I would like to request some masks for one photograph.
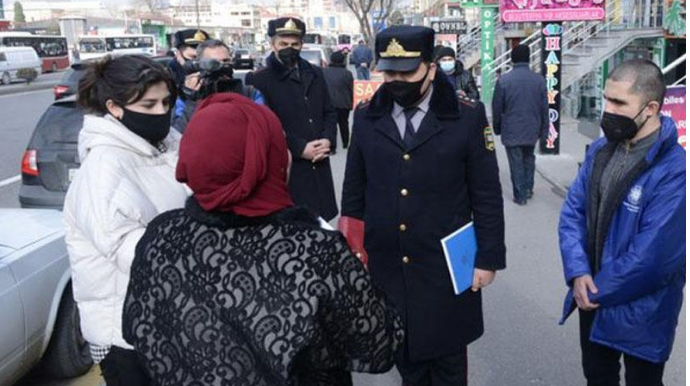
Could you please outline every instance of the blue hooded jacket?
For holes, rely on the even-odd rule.
[[[591,146],[581,169],[569,191],[560,217],[559,236],[566,283],[570,288],[565,300],[561,325],[576,307],[572,287],[575,278],[588,274],[593,275],[598,294],[589,294],[591,302],[599,304],[591,330],[590,341],[594,342],[651,362],[660,363],[667,361],[672,349],[679,313],[682,305],[685,282],[686,252],[685,246],[686,236],[686,153],[679,144],[675,124],[670,118],[661,117],[662,126],[659,137],[646,156],[646,168],[632,184],[621,204],[615,211],[603,247],[600,270],[593,274],[587,247],[587,204],[590,196],[589,185],[595,156],[607,143],[605,138],[599,139]]]

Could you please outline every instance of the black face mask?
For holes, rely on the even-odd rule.
[[[420,80],[416,82],[396,81],[388,82],[384,83],[385,91],[389,93],[397,104],[404,108],[408,108],[414,106],[422,97],[421,91],[429,71],[428,69],[426,75]]]
[[[288,47],[278,51],[278,57],[282,63],[289,67],[293,67],[297,62],[298,56],[299,58],[300,51],[292,47]]]
[[[123,117],[120,119],[121,123],[134,133],[143,138],[153,145],[157,144],[166,138],[169,133],[171,124],[171,115],[169,111],[163,114],[146,114],[136,112],[123,108]]]
[[[645,110],[646,106],[641,110],[632,118],[622,115],[612,113],[604,112],[600,124],[605,136],[609,142],[620,142],[634,138],[640,127],[644,126],[644,125],[649,118],[648,116],[639,128],[634,120]]]

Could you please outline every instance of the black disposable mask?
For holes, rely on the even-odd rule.
[[[136,112],[123,108],[123,115],[120,120],[122,124],[134,133],[146,140],[151,144],[156,145],[166,138],[169,133],[171,124],[171,115],[169,111],[163,114],[148,114]]]
[[[389,93],[397,104],[404,108],[408,108],[414,106],[422,97],[422,93],[421,91],[424,83],[428,76],[429,70],[427,70],[426,75],[420,80],[416,82],[396,81],[388,82],[384,83],[385,90]]]
[[[645,124],[649,117],[639,126],[636,124],[635,119],[643,112],[647,105],[646,105],[632,118],[623,115],[606,112],[603,114],[600,125],[603,131],[605,136],[609,142],[620,142],[634,138],[638,130]]]
[[[300,51],[292,47],[288,47],[278,51],[278,57],[283,64],[289,67],[293,67],[297,62],[298,56],[299,58]]]

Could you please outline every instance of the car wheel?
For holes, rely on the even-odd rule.
[[[51,66],[51,70],[52,72],[56,72],[57,70],[57,65],[54,61]]]
[[[2,76],[2,83],[6,85],[9,85],[11,83],[11,79],[9,73],[5,72]]]
[[[66,289],[62,297],[52,337],[42,363],[44,371],[48,376],[56,378],[73,378],[84,374],[94,365],[91,357],[89,344],[84,339],[81,333],[78,308],[73,298],[71,282]]]

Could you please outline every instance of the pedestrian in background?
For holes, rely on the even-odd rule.
[[[513,200],[517,205],[524,206],[533,195],[535,167],[535,147],[538,140],[547,137],[550,123],[549,118],[548,98],[545,80],[542,76],[532,71],[529,66],[530,56],[529,46],[524,45],[518,45],[511,51],[511,59],[513,63],[513,70],[501,76],[496,84],[492,104],[492,114],[495,134],[501,136],[502,143],[505,147],[509,163],[513,190]]]
[[[90,66],[79,83],[78,103],[86,112],[78,143],[81,166],[66,194],[64,209],[66,228],[65,237],[70,260],[73,294],[78,305],[81,330],[85,340],[90,343],[94,362],[99,363],[106,385],[148,386],[150,380],[146,370],[136,354],[122,336],[122,311],[135,248],[150,221],[160,213],[182,207],[188,195],[185,187],[175,180],[174,172],[177,159],[180,134],[171,129],[171,107],[174,103],[176,91],[172,77],[163,66],[146,57],[128,55],[104,60]]]
[[[350,251],[344,238],[337,232],[321,228],[319,219],[306,209],[294,207],[288,189],[290,155],[279,119],[268,109],[237,94],[215,94],[201,103],[181,142],[177,178],[188,185],[194,193],[184,208],[162,214],[153,221],[139,243],[133,264],[123,323],[126,338],[144,358],[156,385],[280,385],[339,386],[352,385],[350,371],[375,373],[389,371],[403,339],[402,322],[392,306],[374,285],[364,267]]]
[[[621,356],[625,365],[625,385],[630,386],[662,386],[664,367],[672,350],[676,328],[683,301],[686,271],[686,153],[678,143],[677,128],[671,118],[660,115],[666,88],[661,70],[651,61],[637,59],[623,63],[612,72],[605,85],[604,96],[606,101],[601,126],[605,136],[591,145],[584,162],[568,194],[560,217],[559,234],[566,283],[569,288],[561,324],[578,307],[579,311],[582,365],[588,386],[619,386]]]
[[[455,51],[449,47],[443,47],[438,49],[435,55],[435,61],[442,71],[446,74],[458,93],[464,97],[475,100],[479,100],[480,96],[473,76],[470,71],[464,69],[463,63],[459,60],[455,58]]]
[[[370,80],[370,67],[373,62],[373,54],[371,49],[369,48],[364,40],[360,40],[353,50],[350,59],[350,63],[354,65],[356,70],[358,80]]]
[[[347,149],[349,144],[349,116],[352,109],[353,99],[353,84],[354,80],[351,72],[346,67],[346,57],[342,52],[336,51],[331,56],[329,66],[323,69],[324,75],[328,88],[330,97],[337,114],[337,119],[344,150]],[[336,154],[337,140],[332,145],[332,154]]]

